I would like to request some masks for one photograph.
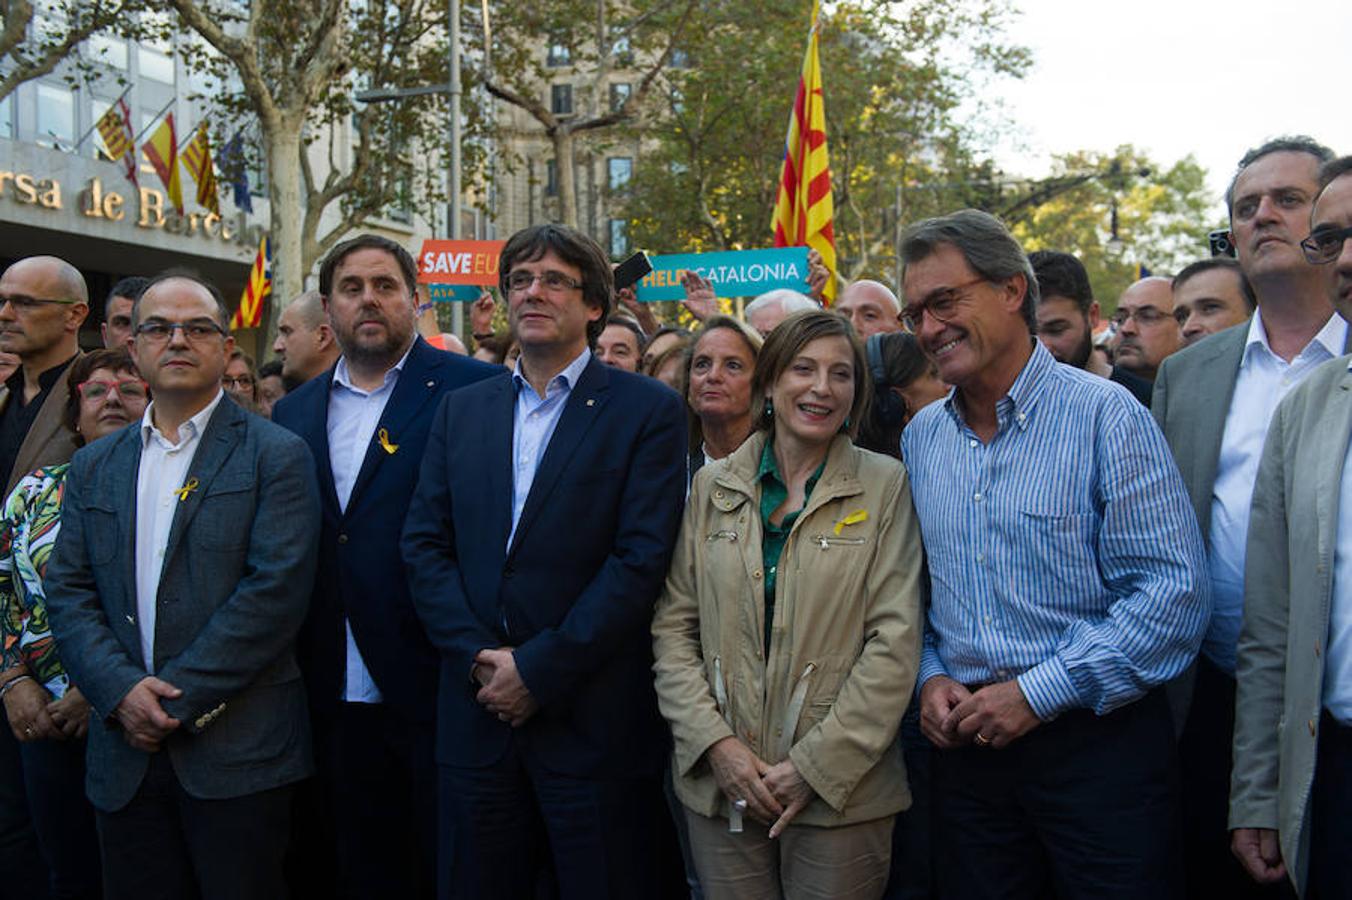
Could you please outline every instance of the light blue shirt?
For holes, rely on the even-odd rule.
[[[1289,363],[1271,350],[1260,312],[1251,318],[1245,347],[1226,420],[1212,496],[1208,557],[1213,591],[1214,612],[1201,651],[1216,666],[1233,676],[1236,668],[1236,651],[1242,620],[1247,535],[1253,491],[1270,422],[1280,401],[1321,364],[1342,354],[1348,326],[1341,316],[1334,314],[1306,347]]]
[[[1331,603],[1322,699],[1323,706],[1343,724],[1352,724],[1352,451],[1345,455],[1337,507],[1338,513]],[[1352,363],[1348,367],[1352,372]]]
[[[365,457],[375,438],[377,426],[412,349],[412,344],[403,356],[386,374],[381,385],[368,392],[352,384],[345,356],[339,359],[335,371],[328,404],[327,433],[330,463],[340,510],[345,511]],[[359,651],[349,621],[345,620],[346,642],[346,669],[343,699],[348,702],[379,703],[383,701],[381,693],[370,674]]]
[[[522,360],[518,358],[512,377],[516,393],[513,436],[513,487],[511,529],[506,546],[510,549],[527,498],[540,463],[556,428],[568,399],[592,356],[590,349],[585,350],[547,384],[545,394],[542,398],[522,375]]]
[[[1102,714],[1124,705],[1184,670],[1195,657],[1211,608],[1202,539],[1187,494],[1164,439],[1148,411],[1121,386],[1056,361],[1035,341],[1031,358],[997,407],[998,432],[987,445],[963,421],[958,392],[921,410],[903,432],[902,447],[928,559],[932,593],[918,683],[942,674],[968,685],[1016,679],[1032,710],[1044,721],[1077,707]]]

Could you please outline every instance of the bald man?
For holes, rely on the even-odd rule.
[[[1174,303],[1171,279],[1159,276],[1150,276],[1133,283],[1121,295],[1114,318],[1118,328],[1116,363],[1136,376],[1153,382],[1159,366],[1163,360],[1178,350],[1182,343],[1181,328],[1174,314]]]
[[[283,310],[279,319],[278,334],[272,350],[283,363],[282,377],[288,391],[326,371],[336,363],[341,352],[324,308],[321,295],[317,292],[306,292],[293,299]]]
[[[894,292],[885,285],[877,281],[865,279],[853,282],[841,293],[832,309],[850,321],[862,341],[875,334],[889,333],[901,330],[900,313],[900,303]]]
[[[746,322],[764,338],[789,315],[800,311],[821,309],[817,303],[802,293],[789,289],[776,289],[760,295],[745,307]]]
[[[0,351],[18,356],[19,365],[0,387],[0,473],[6,478],[5,497],[22,477],[38,468],[68,463],[75,450],[71,432],[62,425],[62,414],[68,402],[66,371],[79,352],[78,332],[89,311],[87,286],[80,272],[66,261],[46,255],[18,260],[0,275]],[[9,727],[0,727],[0,870],[19,875],[21,885],[5,885],[16,896],[46,896],[46,885],[31,883],[30,878],[47,879],[30,823],[30,811],[25,800],[19,746]],[[31,813],[68,818],[68,847],[87,854],[91,866],[97,871],[97,853],[91,820],[78,822],[64,810],[36,809]],[[0,671],[0,686],[29,674],[23,662]],[[29,778],[41,777],[41,770],[30,765]],[[36,866],[33,872],[21,871],[28,865]]]

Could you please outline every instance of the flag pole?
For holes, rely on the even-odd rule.
[[[78,153],[83,144],[98,127],[98,123],[103,117],[99,116],[75,144],[71,152]],[[131,89],[132,85],[128,84],[120,95],[110,104],[110,108],[116,105],[123,100]]]
[[[133,141],[133,145],[139,147],[141,141],[150,130],[154,126],[176,101],[176,97],[168,101],[136,136]]]

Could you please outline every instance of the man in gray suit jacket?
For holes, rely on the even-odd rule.
[[[223,399],[220,382],[233,341],[226,333],[227,312],[214,288],[186,275],[156,278],[133,309],[134,355],[154,398],[141,423],[78,451],[67,479],[61,530],[47,573],[48,609],[63,661],[94,709],[89,730],[87,790],[97,814],[107,895],[111,898],[278,897],[286,894],[282,871],[293,783],[312,772],[309,725],[293,644],[306,610],[315,565],[319,527],[319,495],[308,450],[297,437]]]
[[[1245,539],[1250,503],[1268,424],[1280,400],[1321,363],[1346,352],[1348,328],[1329,303],[1325,270],[1307,263],[1298,243],[1309,233],[1309,208],[1318,189],[1318,166],[1333,154],[1308,138],[1281,138],[1247,152],[1227,193],[1233,243],[1241,266],[1256,295],[1259,309],[1249,322],[1215,334],[1167,358],[1159,370],[1151,407],[1173,451],[1206,540],[1215,607],[1196,668],[1195,686],[1174,685],[1175,712],[1187,711],[1181,736],[1188,896],[1272,897],[1248,879],[1231,854],[1226,819],[1231,741],[1234,726],[1235,652],[1244,600]]]
[[[1271,423],[1254,494],[1248,537],[1244,622],[1238,645],[1238,683],[1230,821],[1235,852],[1255,879],[1279,882],[1286,874],[1303,897],[1345,897],[1352,882],[1352,832],[1345,814],[1352,805],[1352,454],[1352,356],[1326,362],[1280,405]],[[1352,319],[1352,156],[1326,165],[1320,180],[1325,186],[1314,204],[1311,235],[1304,245],[1311,260],[1333,271],[1333,301],[1342,317]]]

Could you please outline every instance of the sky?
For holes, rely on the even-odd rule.
[[[1164,167],[1191,153],[1208,171],[1208,183],[1223,214],[1220,198],[1242,153],[1269,137],[1289,133],[1308,133],[1340,154],[1352,153],[1352,84],[1347,47],[1352,35],[1352,2],[1332,0],[1314,5],[1294,0],[1143,0],[1109,3],[1098,0],[1014,0],[1021,13],[1008,32],[1011,39],[1032,49],[1033,68],[1023,80],[1002,79],[990,86],[1016,125],[1016,138],[991,149],[1006,173],[1038,178],[1048,173],[1052,154],[1082,149],[1109,152],[1124,142],[1135,144]]]

